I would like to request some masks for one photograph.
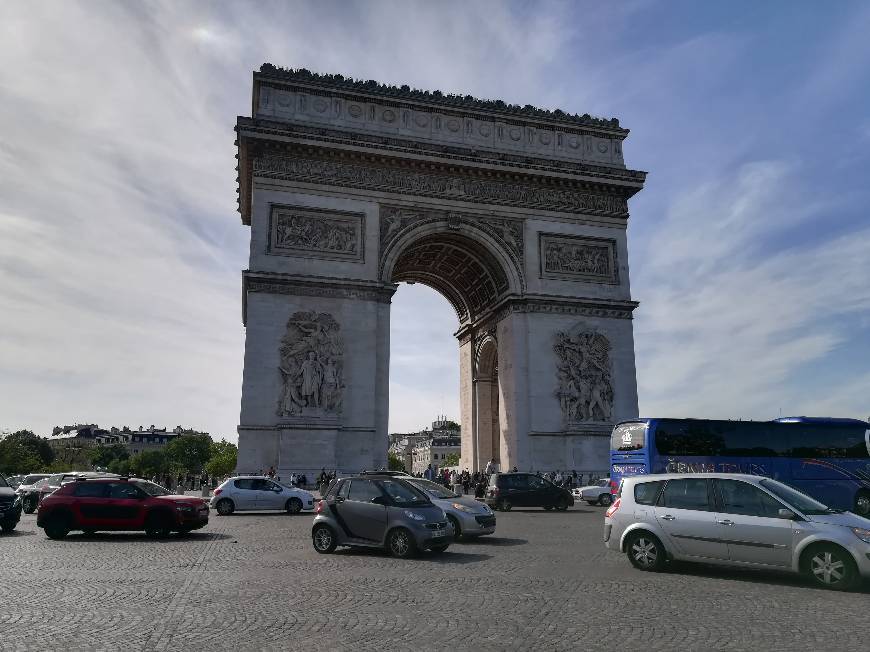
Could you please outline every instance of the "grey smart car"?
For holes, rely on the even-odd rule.
[[[335,482],[315,507],[315,517],[312,529],[312,541],[316,552],[324,554],[333,552],[337,546],[384,548],[395,557],[409,557],[424,549],[439,553],[447,549],[453,539],[453,529],[442,509],[433,504],[425,493],[400,477],[365,474],[341,479]]]

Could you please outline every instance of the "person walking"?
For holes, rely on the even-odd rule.
[[[485,468],[485,474],[488,478],[496,469],[496,463],[493,457],[487,464]]]

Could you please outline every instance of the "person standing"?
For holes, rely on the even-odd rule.
[[[495,472],[497,467],[493,457],[487,464],[485,468],[485,475],[488,477]]]

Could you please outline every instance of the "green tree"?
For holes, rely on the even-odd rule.
[[[391,451],[388,451],[388,469],[391,471],[405,471],[405,466],[404,464],[398,455]]]
[[[127,460],[130,455],[126,448],[123,444],[114,444],[106,446],[98,446],[90,450],[90,458],[93,465],[103,468],[107,468],[115,461]]]
[[[165,446],[165,455],[167,463],[172,467],[181,471],[197,473],[202,471],[211,456],[211,447],[214,442],[209,435],[201,434],[182,435],[175,438]]]
[[[41,466],[49,465],[55,460],[55,453],[47,439],[38,436],[30,430],[18,430],[3,439],[17,442],[31,450],[33,454],[39,458]]]
[[[236,445],[225,440],[217,442],[212,442],[210,449],[210,457],[205,466],[206,472],[212,477],[224,477],[229,475],[236,469],[238,449]]]
[[[130,475],[130,463],[129,459],[114,459],[107,466],[109,472],[121,475]]]
[[[170,470],[170,465],[164,450],[151,450],[149,451],[143,451],[130,457],[127,462],[128,468],[128,472],[144,478],[150,478],[155,475],[159,476]]]
[[[19,441],[10,437],[0,440],[0,473],[7,475],[22,473],[29,473],[41,470],[43,466],[42,460],[34,452],[30,447],[26,446]]]
[[[64,446],[58,448],[55,452],[55,457],[53,462],[44,467],[47,472],[63,472],[72,470],[81,471],[90,470],[93,466],[90,449],[82,447]]]
[[[457,453],[449,453],[444,460],[443,466],[458,466],[460,462],[460,455]]]

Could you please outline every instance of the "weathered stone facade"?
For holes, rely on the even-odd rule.
[[[425,283],[445,296],[459,317],[460,393],[463,467],[479,470],[493,457],[504,468],[606,468],[607,433],[614,422],[637,415],[633,340],[626,237],[629,198],[643,187],[645,173],[625,168],[621,143],[629,133],[618,122],[479,100],[265,66],[254,75],[253,116],[238,118],[239,211],[251,231],[250,266],[243,276],[243,315],[247,328],[240,434],[239,470],[277,467],[284,470],[317,471],[322,467],[351,471],[382,466],[386,463],[388,403],[389,301],[400,281]]]

